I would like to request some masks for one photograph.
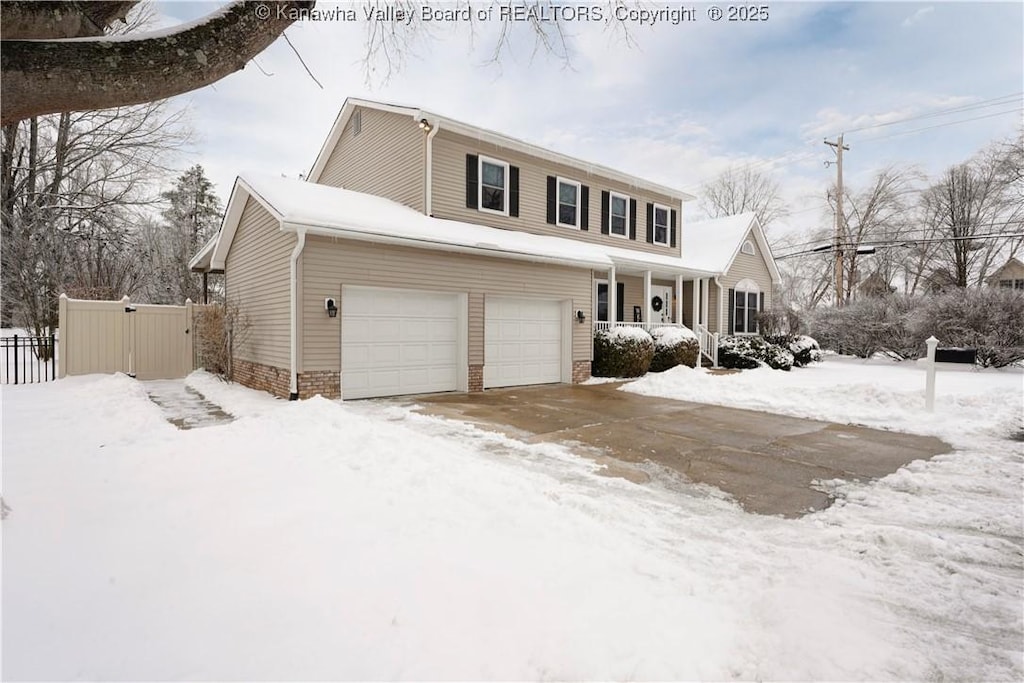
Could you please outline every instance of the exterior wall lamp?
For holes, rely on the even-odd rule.
[[[421,129],[426,133],[429,133],[432,129],[432,125],[428,122],[426,118],[421,118],[418,124]]]
[[[335,299],[329,297],[325,299],[325,309],[327,313],[330,318],[336,318],[338,313],[338,308]]]
[[[585,313],[580,309],[576,309],[575,315],[577,322],[581,324],[585,322],[586,318]]]

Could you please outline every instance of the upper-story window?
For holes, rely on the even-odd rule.
[[[508,192],[509,164],[480,156],[479,161],[480,166],[479,171],[479,209],[508,215]]]
[[[579,228],[580,183],[559,178],[557,182],[557,224],[561,226]]]
[[[653,243],[660,245],[669,245],[670,223],[670,208],[655,204],[653,211]]]
[[[466,208],[512,217],[519,217],[519,168],[503,161],[473,154],[466,154]]]
[[[741,249],[741,253],[749,255],[755,255],[755,249],[753,244],[749,239],[743,242]]]
[[[547,223],[561,227],[575,228],[584,231],[588,231],[589,187],[573,180],[554,176],[547,176]]]
[[[629,216],[629,197],[611,192],[609,206],[609,233],[615,235],[623,237],[628,237]]]

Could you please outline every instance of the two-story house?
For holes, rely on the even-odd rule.
[[[234,376],[241,383],[293,398],[317,394],[355,398],[587,380],[590,375],[593,328],[615,320],[630,324],[685,324],[698,331],[709,357],[715,332],[756,332],[755,312],[768,306],[777,271],[759,226],[748,215],[701,236],[683,228],[683,203],[693,198],[686,193],[416,108],[347,99],[306,180],[241,175],[235,182],[219,234],[192,261],[193,270],[225,273],[226,298],[248,319],[249,332],[235,353]],[[728,282],[730,268],[743,276]]]

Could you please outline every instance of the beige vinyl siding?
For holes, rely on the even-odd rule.
[[[669,197],[655,194],[615,181],[590,174],[586,170],[565,166],[455,134],[441,127],[432,144],[432,214],[437,217],[544,235],[549,235],[667,255],[679,255],[680,202]],[[510,217],[466,208],[466,154],[482,155],[506,162],[520,169],[520,211],[518,217]],[[579,182],[589,187],[589,211],[588,232],[546,223],[547,176],[555,176]],[[637,201],[637,240],[601,234],[601,194],[604,189],[626,195]],[[652,245],[646,242],[646,202],[658,203],[677,210],[677,247]]]
[[[411,116],[367,108],[357,107],[354,112],[361,113],[361,133],[353,135],[354,115],[349,120],[335,148],[328,159],[318,182],[324,184],[388,198],[423,212],[425,199],[425,136]]]
[[[559,300],[572,299],[572,309],[591,310],[592,282],[589,270],[542,264],[314,236],[308,236],[302,258],[304,334],[302,349],[302,371],[340,369],[340,317],[331,320],[322,310],[324,297],[335,296],[344,305],[340,297],[342,285],[403,288],[428,291],[468,293],[469,316],[468,357],[470,365],[485,362],[483,314],[486,296],[520,296]],[[589,360],[591,356],[591,326],[573,323],[573,360]]]
[[[695,284],[692,280],[685,280],[683,286],[683,320],[690,329],[695,329],[693,318],[693,297],[695,289],[699,291],[699,284]]]
[[[227,300],[238,305],[247,317],[250,327],[237,353],[238,359],[284,368],[290,367],[290,255],[296,241],[295,234],[280,232],[278,221],[256,200],[249,198],[244,208],[226,260],[225,281]]]
[[[773,287],[770,272],[766,263],[760,246],[751,230],[744,239],[754,243],[755,255],[750,255],[739,252],[729,269],[720,280],[726,289],[732,288],[740,281],[748,278],[753,280],[765,295],[765,309],[771,308]]]

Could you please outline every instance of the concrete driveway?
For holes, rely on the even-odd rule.
[[[617,391],[619,383],[592,385],[552,385],[493,390],[472,394],[440,394],[415,398],[424,413],[465,420],[529,441],[579,442],[624,463],[653,462],[680,473],[691,481],[712,485],[731,495],[749,512],[796,517],[832,503],[826,494],[811,487],[814,480],[844,479],[867,480],[888,475],[911,461],[949,452],[951,448],[939,439],[732,408],[658,398]]]

